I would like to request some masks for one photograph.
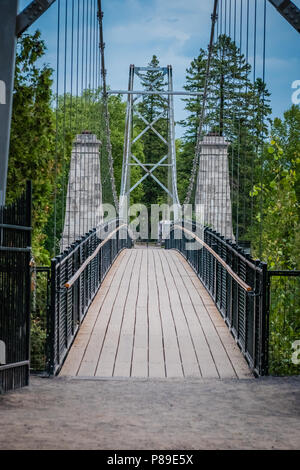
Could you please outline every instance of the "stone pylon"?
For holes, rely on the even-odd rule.
[[[202,148],[199,163],[199,168],[195,199],[196,211],[201,214],[202,222],[216,231],[225,237],[233,240],[232,219],[232,211],[230,190],[228,160],[228,144],[223,137],[215,134],[209,134],[203,138],[201,145]]]
[[[76,240],[99,224],[103,218],[102,207],[102,191],[100,169],[100,160],[99,151],[101,143],[94,134],[87,131],[77,135],[73,143],[70,166],[66,205],[64,228],[61,241],[61,247],[62,251]]]

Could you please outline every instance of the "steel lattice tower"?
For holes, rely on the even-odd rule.
[[[123,158],[122,175],[120,197],[120,206],[124,207],[125,203],[127,208],[129,204],[130,193],[148,177],[150,177],[167,193],[169,204],[175,207],[180,205],[177,192],[176,169],[176,159],[174,123],[174,114],[172,68],[169,64],[167,67],[136,67],[130,64],[126,119]],[[154,121],[148,122],[138,111],[136,107],[137,102],[142,96],[154,94],[162,96],[167,105],[168,125],[168,135],[167,140],[156,130],[154,126],[157,121],[162,117],[163,113],[156,117]],[[161,156],[160,160],[156,163],[147,162],[143,163],[132,153],[132,144],[139,140],[150,129],[166,144],[166,154]],[[155,90],[151,91],[134,91],[134,80],[135,76],[143,79],[143,73],[151,70],[162,72],[167,79],[166,81],[165,90],[159,91]],[[146,126],[138,136],[132,139],[132,122],[134,112],[144,121]],[[131,166],[139,166],[144,170],[145,174],[132,186],[130,180]],[[168,166],[168,181],[161,181],[154,173],[157,168]],[[152,85],[155,87],[155,81]]]

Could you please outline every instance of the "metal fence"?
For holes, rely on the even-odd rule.
[[[300,271],[268,271],[268,306],[270,323],[269,329],[270,333],[269,338],[269,373],[273,375],[296,375],[300,374]]]
[[[171,225],[170,230],[170,236],[166,240],[165,245],[167,249],[175,249],[182,253],[193,268],[210,294],[241,350],[254,374],[260,376],[268,373],[268,312],[266,307],[267,297],[267,265],[253,259],[235,244],[224,238],[209,228],[205,228],[201,236],[195,238],[192,232],[196,235],[196,225],[192,222],[188,231],[181,225]]]
[[[51,297],[50,316],[47,342],[48,372],[52,375],[56,374],[60,369],[91,303],[108,271],[121,250],[132,247],[132,241],[128,233],[128,226],[118,221],[112,221],[103,225],[100,231],[95,229],[80,240],[72,245],[62,254],[53,259],[51,265]]]
[[[4,392],[28,385],[29,379],[29,367],[30,317],[30,269],[31,247],[31,186],[28,182],[26,192],[16,203],[6,207],[0,207],[0,392]]]

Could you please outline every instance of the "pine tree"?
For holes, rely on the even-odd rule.
[[[251,201],[249,194],[259,171],[259,149],[266,134],[268,117],[271,112],[268,102],[269,92],[261,79],[257,79],[255,83],[251,83],[250,79],[251,67],[234,42],[227,35],[221,35],[218,39],[213,48],[203,130],[216,133],[224,137],[230,144],[228,151],[229,159],[232,206],[234,231],[239,237],[245,234],[246,223],[251,217]],[[181,194],[188,183],[190,170],[195,150],[199,117],[202,111],[202,99],[194,96],[186,99],[186,109],[189,113],[188,118],[182,123],[186,128],[181,151],[179,155],[178,167],[184,182],[181,186]],[[207,51],[201,49],[198,58],[194,59],[187,70],[185,90],[203,93],[207,63]]]
[[[300,105],[292,105],[284,114],[284,119],[276,118],[273,123],[272,130],[272,136],[277,138],[283,150],[286,161],[285,162],[285,169],[290,169],[290,160],[297,158],[295,169],[296,173],[295,190],[297,198],[299,211],[299,217],[300,215]]]
[[[202,97],[199,95],[193,95],[188,98],[184,98],[183,100],[186,104],[185,109],[189,113],[187,117],[184,121],[180,121],[179,124],[186,128],[184,139],[184,143],[190,142],[195,146],[197,135],[197,131],[199,124],[199,119],[202,103]],[[203,93],[205,82],[205,75],[207,56],[206,52],[202,49],[201,49],[198,57],[192,60],[190,67],[186,71],[186,83],[184,86],[185,91]]]

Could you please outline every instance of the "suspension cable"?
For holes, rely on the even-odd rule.
[[[105,131],[106,137],[106,147],[108,156],[109,166],[109,171],[112,189],[113,197],[114,202],[117,214],[119,211],[119,204],[116,189],[114,173],[114,163],[112,153],[112,148],[110,136],[109,116],[108,103],[108,99],[106,83],[106,76],[105,61],[104,52],[105,44],[103,38],[103,12],[101,6],[101,0],[98,0],[98,12],[100,32],[100,41],[101,63],[102,85],[103,85],[102,94],[104,106]]]
[[[189,204],[191,197],[197,173],[197,172],[201,150],[202,133],[205,116],[206,103],[207,99],[208,91],[208,87],[210,76],[210,67],[212,55],[213,47],[214,36],[215,26],[217,19],[217,14],[218,0],[214,0],[214,7],[212,17],[212,24],[211,29],[210,42],[208,48],[208,54],[206,71],[204,87],[203,99],[201,112],[199,124],[197,134],[197,138],[195,151],[195,155],[193,161],[191,176],[184,204]]]

